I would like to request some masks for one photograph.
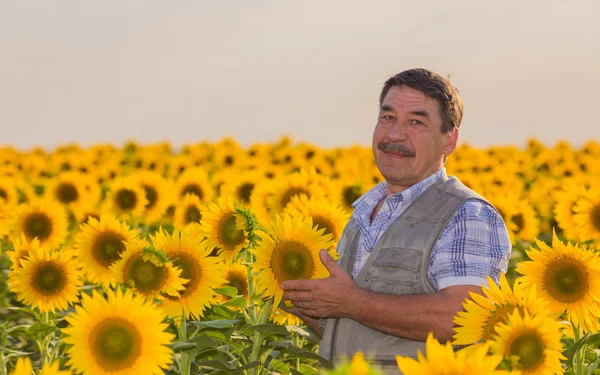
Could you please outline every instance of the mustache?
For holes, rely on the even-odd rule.
[[[405,157],[414,157],[415,155],[414,151],[413,151],[407,147],[401,144],[397,144],[390,142],[383,142],[378,145],[378,149],[384,152],[391,152],[398,153]]]

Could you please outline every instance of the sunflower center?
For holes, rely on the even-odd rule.
[[[203,198],[203,192],[201,188],[198,185],[194,184],[188,184],[182,189],[181,193],[181,197],[182,197],[189,193],[193,194],[197,196],[202,200]]]
[[[255,185],[252,183],[244,183],[238,188],[237,193],[238,197],[245,202],[249,202],[251,194],[253,190]]]
[[[586,295],[589,288],[589,275],[587,270],[583,264],[576,260],[565,256],[560,256],[548,264],[543,275],[543,285],[548,294],[554,299],[562,303],[573,303],[578,301]]]
[[[600,204],[596,204],[592,209],[590,215],[591,222],[596,231],[600,231]]]
[[[524,219],[522,214],[520,213],[516,215],[515,214],[512,218],[513,223],[514,222],[517,227],[517,232],[521,231],[523,229],[524,225]]]
[[[228,281],[227,285],[236,288],[238,292],[238,295],[245,296],[247,296],[248,292],[248,286],[246,281],[244,277],[238,274],[231,273],[227,279],[228,279]]]
[[[59,201],[63,203],[67,204],[74,201],[77,201],[79,195],[76,187],[71,183],[63,183],[59,185],[56,191],[56,195]]]
[[[107,371],[117,371],[131,367],[140,356],[142,347],[141,336],[137,328],[129,322],[120,318],[107,318],[92,330],[90,337],[90,345],[97,362],[100,367]]]
[[[181,278],[189,280],[185,285],[184,283],[185,289],[180,292],[180,297],[184,297],[194,292],[197,288],[202,278],[202,269],[200,264],[191,256],[185,253],[181,252],[176,252],[172,254],[172,262],[174,266],[181,269]]]
[[[229,155],[225,157],[224,162],[225,165],[230,166],[234,163],[234,158],[231,156]]]
[[[309,197],[309,194],[307,190],[303,188],[289,188],[282,196],[282,197],[280,201],[281,208],[285,208],[290,201],[292,197],[297,196],[295,195],[305,194]]]
[[[507,304],[505,305],[497,306],[496,310],[492,312],[488,319],[485,322],[483,329],[483,337],[484,341],[492,339],[495,332],[496,325],[501,322],[503,323],[507,321],[508,317],[512,314],[516,307],[518,308],[521,315],[524,315],[523,308],[514,306],[515,305]]]
[[[272,254],[270,265],[276,279],[278,283],[288,280],[303,279],[309,279],[313,276],[315,268],[315,262],[309,248],[305,245],[296,241],[290,240],[283,240],[277,244]]]
[[[344,203],[348,206],[351,206],[353,202],[357,200],[362,195],[360,186],[354,185],[355,186],[350,186],[345,188],[343,192]]]
[[[218,234],[220,242],[228,248],[232,249],[244,242],[244,232],[236,227],[236,218],[233,213],[229,213],[222,219],[218,226]]]
[[[152,209],[155,205],[157,201],[158,195],[158,194],[155,188],[149,185],[143,185],[146,197],[148,202],[145,207],[147,209]]]
[[[123,242],[127,239],[119,233],[109,231],[107,232],[103,232],[98,235],[92,246],[92,253],[95,260],[102,266],[107,268],[114,262],[120,259],[120,254],[125,250],[125,246]]]
[[[125,210],[131,210],[136,207],[137,201],[137,196],[133,190],[125,189],[120,189],[116,194],[116,198],[115,200],[120,209]]]
[[[167,276],[167,273],[164,267],[159,267],[152,263],[144,260],[141,254],[134,256],[130,259],[125,267],[125,272],[126,280],[132,280],[134,287],[142,293],[151,293],[159,290],[163,286]]]
[[[65,270],[57,264],[53,262],[46,262],[38,265],[35,269],[32,276],[30,285],[36,292],[45,296],[51,296],[55,295],[63,290],[66,283]]]
[[[44,213],[38,212],[28,215],[24,222],[24,231],[26,235],[29,239],[36,237],[42,241],[48,238],[52,233],[52,220]]]
[[[185,222],[186,224],[200,221],[202,217],[200,210],[195,206],[192,205],[187,207],[185,214]]]
[[[536,333],[528,332],[517,337],[510,345],[509,354],[510,356],[515,355],[519,357],[518,363],[522,369],[528,370],[532,370],[538,367],[544,360],[544,347],[540,339]]]
[[[313,225],[317,227],[317,230],[325,229],[324,233],[323,234],[325,235],[334,233],[334,227],[333,223],[325,217],[316,215],[318,216],[312,216],[313,220]]]
[[[2,199],[7,200],[8,196],[8,193],[7,195],[6,191],[1,188],[0,189],[0,199]]]

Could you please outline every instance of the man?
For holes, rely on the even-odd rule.
[[[396,354],[415,357],[419,349],[425,352],[424,342],[430,330],[441,343],[452,339],[454,318],[471,291],[479,294],[488,274],[498,283],[500,272],[506,272],[511,247],[505,225],[499,213],[486,201],[455,178],[446,176],[444,166],[448,156],[454,151],[463,114],[463,104],[458,92],[449,81],[437,74],[424,69],[414,69],[400,73],[386,81],[379,98],[380,110],[373,136],[373,150],[377,166],[385,180],[354,202],[354,212],[338,244],[339,265],[325,251],[321,251],[321,260],[332,274],[329,278],[314,280],[295,280],[282,283],[283,298],[291,300],[296,307],[290,311],[305,321],[314,331],[323,336],[319,350],[320,355],[332,361],[351,356],[358,351],[371,354],[374,361],[388,373],[399,373],[395,359]]]

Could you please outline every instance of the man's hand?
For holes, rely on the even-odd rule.
[[[326,318],[333,317],[340,318],[350,316],[349,305],[348,301],[355,298],[363,291],[354,282],[341,266],[332,258],[326,250],[321,250],[320,255],[321,261],[330,273],[330,277],[322,279],[304,280],[289,280],[282,283],[280,288],[284,291],[283,296],[283,300],[291,300],[302,314],[310,317],[321,318]]]

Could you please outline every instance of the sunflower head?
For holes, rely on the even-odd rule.
[[[62,330],[66,337],[61,341],[70,345],[66,351],[70,367],[78,372],[155,374],[162,373],[172,361],[172,351],[166,346],[172,342],[174,335],[166,332],[167,324],[163,323],[164,315],[157,306],[148,302],[142,297],[134,296],[131,291],[107,291],[107,298],[94,290],[91,297],[86,294],[82,295],[82,305],[75,308],[75,313],[65,317],[70,326]]]
[[[45,246],[51,248],[55,248],[64,242],[68,234],[68,218],[65,209],[60,203],[50,200],[37,200],[29,203],[20,205],[14,212],[11,228],[12,235],[17,238],[23,233],[28,241],[38,237],[41,246]]]
[[[24,233],[21,233],[20,237],[15,238],[12,240],[14,248],[12,251],[7,251],[7,254],[12,263],[11,269],[21,268],[20,260],[28,259],[30,250],[37,251],[40,247],[39,239],[35,238],[30,241],[28,241]]]
[[[202,220],[204,208],[200,198],[196,195],[187,193],[183,199],[179,200],[175,207],[174,217],[174,221],[176,225],[180,227],[184,227],[192,225],[200,225],[200,221]]]
[[[319,259],[319,251],[330,247],[332,235],[324,235],[322,230],[317,230],[313,225],[311,217],[294,217],[287,215],[281,218],[278,214],[272,226],[268,231],[268,235],[264,235],[253,252],[256,256],[256,260],[253,266],[253,271],[258,274],[257,279],[257,286],[258,292],[262,292],[266,298],[275,297],[274,305],[278,306],[281,300],[283,292],[280,287],[281,283],[287,280],[298,279],[310,279],[327,277],[329,273]]]
[[[82,284],[82,274],[70,253],[52,252],[43,248],[30,248],[29,258],[21,261],[21,267],[13,270],[9,276],[12,291],[16,293],[18,299],[29,305],[36,307],[43,312],[65,310],[72,304],[78,300],[78,289]]]
[[[531,261],[521,262],[516,270],[523,275],[520,279],[524,286],[531,287],[538,284],[541,297],[548,301],[553,314],[557,317],[566,310],[568,319],[582,327],[583,331],[595,330],[599,328],[596,317],[600,312],[597,302],[600,298],[600,260],[597,253],[592,250],[587,250],[576,245],[561,242],[554,232],[551,246],[541,241],[535,241],[540,250],[531,249],[526,252]]]
[[[111,210],[121,216],[127,218],[140,217],[143,213],[148,203],[144,189],[139,185],[137,179],[131,177],[129,178],[117,178],[110,186],[110,192],[106,199],[106,203]]]

